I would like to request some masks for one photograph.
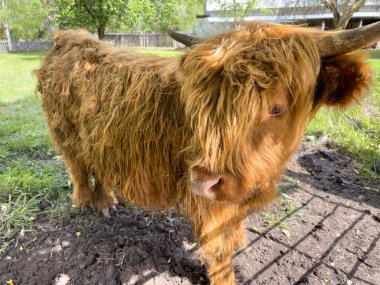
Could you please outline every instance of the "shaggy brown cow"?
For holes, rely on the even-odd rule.
[[[56,44],[38,71],[38,89],[42,95],[42,102],[52,138],[69,170],[74,187],[73,202],[81,206],[90,205],[109,215],[108,209],[117,203],[114,192],[121,202],[149,208],[181,206],[192,221],[196,236],[202,247],[202,255],[208,263],[208,275],[212,284],[236,284],[231,258],[234,250],[244,242],[244,229],[242,222],[248,212],[264,206],[277,196],[276,187],[288,159],[297,147],[308,121],[322,105],[344,108],[359,99],[370,83],[371,71],[360,54],[346,54],[379,37],[380,25],[376,24],[359,30],[331,33],[306,28],[262,23],[247,24],[240,30],[204,39],[179,58],[166,58],[129,53],[125,50],[113,48],[95,39],[86,31],[67,31],[54,35]],[[91,175],[96,179],[94,190],[89,180]]]

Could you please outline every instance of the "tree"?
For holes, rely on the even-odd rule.
[[[224,0],[216,0],[217,4],[218,4],[223,17],[230,17],[232,18],[234,22],[240,21],[245,19],[245,18],[249,13],[257,4],[257,0],[240,1],[234,0],[230,1]]]
[[[232,19],[233,26],[237,29],[240,27],[240,22],[244,20],[248,16],[252,10],[259,8],[262,12],[271,13],[270,9],[260,8],[257,6],[264,3],[264,4],[268,1],[252,0],[213,0],[218,6],[222,17],[226,19]]]
[[[8,47],[12,52],[12,43],[9,29],[8,24],[8,19],[6,13],[6,9],[4,1],[1,0],[1,19],[2,19],[0,27],[1,27],[1,31],[0,38],[6,38],[8,42]]]
[[[365,4],[367,0],[319,0],[323,5],[332,12],[334,25],[336,29],[345,29],[350,20],[354,13],[360,10]]]
[[[204,12],[204,0],[179,0],[178,3],[179,9],[178,7],[179,13],[179,21],[178,26],[179,30],[184,31],[190,31],[193,29],[196,22],[200,20],[195,17],[198,15],[202,15]]]
[[[302,8],[303,13],[309,13],[316,12],[320,13],[323,8],[327,9],[332,13],[333,17],[334,29],[345,29],[347,26],[354,13],[359,11],[366,3],[367,0],[285,0],[285,6],[290,13],[293,13],[298,10],[301,11],[300,9]],[[294,8],[288,8],[292,6]]]
[[[124,21],[126,16],[127,16],[128,0],[54,0],[59,9],[59,17],[60,27],[62,28],[75,27],[73,28],[82,27],[87,28],[88,30],[97,32],[100,40],[104,38],[106,28],[113,27],[117,27]]]
[[[50,12],[51,6],[51,1],[47,0],[1,0],[0,21],[2,27],[3,25],[5,32],[7,29],[12,32],[12,39],[31,39],[40,38],[46,33],[46,19]]]
[[[124,28],[130,31],[161,32],[165,31],[168,28],[173,28],[179,25],[181,19],[180,16],[180,3],[185,0],[180,1],[176,0],[130,0],[129,5],[127,10]]]
[[[161,31],[165,31],[166,29],[170,27],[172,28],[178,25],[179,21],[179,17],[178,2],[177,0],[150,0],[153,8],[153,23],[155,32]]]

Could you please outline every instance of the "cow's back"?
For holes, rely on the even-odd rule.
[[[83,161],[88,169],[101,181],[104,186],[121,192],[121,196],[130,202],[148,207],[159,206],[171,206],[177,199],[176,183],[181,169],[179,162],[178,150],[183,138],[180,134],[183,123],[181,105],[179,101],[179,87],[175,78],[176,60],[130,53],[124,50],[116,49],[93,39],[78,39],[74,37],[60,45],[59,40],[53,50],[46,58],[41,68],[36,72],[39,80],[38,88],[42,95],[42,104],[53,140],[63,155],[74,157]]]

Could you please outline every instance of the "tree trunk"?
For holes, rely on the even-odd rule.
[[[105,33],[105,26],[99,26],[97,27],[98,39],[100,40],[104,39]]]
[[[1,1],[2,7],[2,11],[3,11],[5,16],[5,20],[4,27],[6,32],[8,44],[8,51],[13,51],[11,36],[10,30],[7,22],[6,11],[6,9],[4,1]]]
[[[47,40],[51,40],[51,16],[49,15],[48,14],[46,18],[47,34]]]
[[[351,15],[343,17],[341,17],[336,28],[337,29],[346,29],[347,26],[351,18]]]
[[[335,30],[336,29],[341,29],[340,24],[341,17],[340,13],[336,10],[331,12],[333,13],[333,21]]]
[[[347,26],[350,20],[354,13],[360,10],[365,4],[367,0],[355,0],[352,2],[348,1],[350,0],[345,0],[341,2],[337,0],[320,0],[322,4],[332,12],[335,29],[339,30],[346,29]],[[341,7],[341,13],[338,8],[338,7]]]

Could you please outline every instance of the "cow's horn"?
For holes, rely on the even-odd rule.
[[[196,44],[201,42],[201,39],[196,37],[191,36],[173,31],[173,30],[168,29],[167,32],[170,37],[179,42],[183,44],[188,47],[190,47]]]
[[[326,32],[326,34],[321,34],[321,38],[319,39],[317,43],[320,54],[322,58],[334,56],[347,53],[356,50],[376,41],[380,40],[380,22],[376,22],[376,23],[353,29],[335,32]]]

